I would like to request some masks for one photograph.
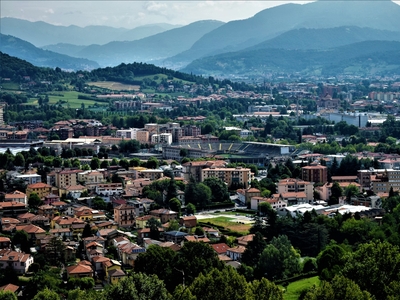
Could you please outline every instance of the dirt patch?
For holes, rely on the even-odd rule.
[[[117,82],[107,81],[102,81],[98,82],[92,82],[88,85],[112,90],[119,91],[127,90],[130,91],[139,91],[140,89],[140,85],[135,85],[125,84]]]

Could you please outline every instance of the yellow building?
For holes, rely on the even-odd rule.
[[[36,193],[41,199],[51,193],[51,191],[52,187],[50,185],[43,183],[34,183],[36,184],[31,184],[27,186],[26,193],[28,200],[29,198],[29,197],[32,193]]]
[[[229,186],[235,185],[240,186],[244,188],[248,188],[250,186],[252,178],[251,169],[247,168],[237,167],[235,168],[207,168],[202,170],[201,177],[201,182],[203,182],[206,178],[215,177],[220,179],[224,182]]]

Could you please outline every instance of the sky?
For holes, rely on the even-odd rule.
[[[90,25],[103,25],[115,27],[133,28],[142,25],[158,23],[166,23],[180,25],[185,25],[200,20],[217,20],[227,22],[233,20],[245,19],[250,17],[264,9],[290,2],[302,4],[312,1],[304,1],[300,0],[288,1],[263,0],[255,1],[231,1],[227,0],[207,1],[175,1],[171,0],[163,1],[103,1],[99,0],[85,1],[34,1],[0,0],[0,16],[17,18],[32,21],[43,21],[55,25],[60,25],[64,26],[75,25],[82,27]]]

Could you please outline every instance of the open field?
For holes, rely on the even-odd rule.
[[[94,86],[106,89],[117,91],[123,91],[121,90],[130,91],[138,91],[140,90],[140,86],[139,85],[135,85],[125,84],[117,82],[109,81],[100,81],[96,82],[91,82],[87,84],[90,86]]]
[[[286,290],[283,295],[285,300],[295,300],[299,299],[299,297],[302,291],[307,289],[313,286],[314,285],[318,285],[320,281],[317,275],[313,277],[307,278],[296,281],[291,283],[287,286]]]
[[[251,222],[245,223],[245,220],[238,220],[238,219],[234,217],[218,216],[207,218],[200,218],[196,215],[199,221],[206,223],[215,224],[213,225],[221,226],[232,231],[238,232],[242,234],[248,234],[252,224]]]
[[[15,91],[19,90],[19,85],[18,83],[10,82],[1,82],[0,85],[3,91],[4,90]]]
[[[94,100],[78,99],[78,95],[87,96],[86,94],[77,92],[75,91],[61,91],[59,92],[52,92],[48,94],[49,100],[49,104],[55,104],[61,101],[63,106],[65,107],[76,108],[81,108],[82,103],[84,104],[87,109],[89,106],[93,106],[96,102],[99,106],[107,106],[107,104],[102,102],[98,102]],[[31,98],[28,100],[28,104],[34,105],[38,105],[38,98]]]

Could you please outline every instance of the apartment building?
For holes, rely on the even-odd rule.
[[[211,167],[213,168],[207,168],[202,170],[201,177],[201,182],[203,182],[206,178],[215,177],[220,179],[224,182],[229,186],[240,186],[246,189],[250,186],[252,178],[251,169],[247,168],[238,167],[234,168],[217,168]]]
[[[55,181],[57,187],[61,188],[65,188],[72,185],[77,185],[78,175],[78,173],[82,172],[82,170],[62,170],[64,171],[56,172],[56,176]]]
[[[136,210],[135,207],[129,204],[122,204],[114,208],[114,220],[118,225],[119,227],[123,227],[127,228],[136,226],[135,225],[136,214]]]
[[[328,171],[326,166],[318,165],[312,165],[308,166],[302,167],[302,179],[305,181],[317,183],[323,183],[327,182],[328,176]]]
[[[306,195],[306,199],[311,202],[314,198],[314,184],[311,182],[305,181],[300,179],[288,178],[286,179],[280,180],[277,185],[277,189],[279,194],[291,192],[304,192]]]
[[[51,191],[52,187],[50,185],[43,183],[37,183],[33,184],[27,185],[26,194],[29,200],[29,196],[33,193],[36,193],[41,199],[51,193]]]

